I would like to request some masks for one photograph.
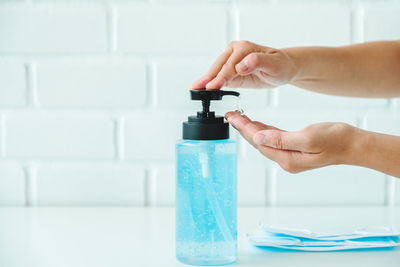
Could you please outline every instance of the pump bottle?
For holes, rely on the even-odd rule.
[[[176,258],[183,263],[194,265],[220,265],[234,262],[237,257],[237,146],[236,141],[229,139],[229,126],[222,116],[217,116],[209,109],[211,100],[221,100],[224,95],[240,96],[238,92],[218,90],[190,90],[192,100],[201,100],[204,109],[195,116],[189,116],[188,121],[183,123],[183,139],[176,144]]]

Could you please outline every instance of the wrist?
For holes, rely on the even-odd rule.
[[[281,49],[282,52],[285,53],[289,60],[289,61],[294,67],[289,83],[295,83],[295,82],[303,80],[304,73],[304,69],[305,63],[304,65],[304,60],[301,56],[301,52],[299,51],[300,49],[296,47],[292,47],[294,48],[289,48]]]
[[[352,132],[350,135],[348,152],[344,158],[344,164],[361,166],[365,166],[367,162],[369,162],[369,158],[371,155],[370,151],[369,146],[374,143],[373,139],[374,137],[371,132],[366,131],[359,128],[353,127]]]

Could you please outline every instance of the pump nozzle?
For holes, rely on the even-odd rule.
[[[207,100],[205,99],[212,100],[222,100],[222,97],[226,95],[240,96],[240,93],[235,91],[214,90],[192,90],[190,91],[191,95],[191,99],[194,100]]]
[[[206,118],[215,117],[214,112],[210,112],[209,108],[210,106],[210,101],[213,100],[222,100],[222,96],[229,95],[238,96],[241,94],[238,92],[234,91],[212,90],[192,90],[190,91],[191,95],[191,99],[194,100],[201,100],[202,102],[203,110],[202,112],[198,112],[198,117]]]

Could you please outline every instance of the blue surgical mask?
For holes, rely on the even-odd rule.
[[[253,245],[258,246],[275,247],[295,250],[314,251],[328,251],[373,248],[393,247],[399,246],[399,231],[388,227],[371,227],[359,229],[342,229],[318,231],[313,231],[305,229],[297,229],[273,226],[268,226],[261,223],[259,226],[260,230],[255,233],[246,235]]]

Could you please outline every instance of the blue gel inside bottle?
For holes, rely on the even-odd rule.
[[[194,265],[221,265],[234,262],[237,257],[237,166],[237,150],[236,141],[228,139],[220,140],[182,140],[176,144],[176,258],[183,263]]]

